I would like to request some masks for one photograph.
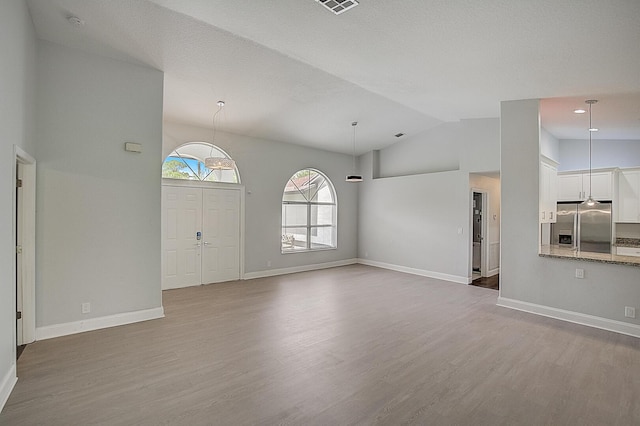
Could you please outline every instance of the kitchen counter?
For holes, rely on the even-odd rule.
[[[631,247],[635,248],[640,247],[640,239],[634,238],[622,238],[618,237],[617,239],[616,237],[616,246],[619,247]]]
[[[569,259],[586,261],[602,263],[622,265],[640,267],[640,257],[632,256],[625,256],[612,254],[576,251],[568,248],[547,245],[543,245],[540,250],[539,256],[544,257]]]

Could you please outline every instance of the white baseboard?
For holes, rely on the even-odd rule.
[[[0,383],[0,413],[5,405],[17,381],[16,368],[15,361],[8,370]]]
[[[491,277],[496,275],[499,274],[500,270],[500,268],[496,268],[496,269],[489,270],[486,275],[486,277]]]
[[[42,340],[89,331],[117,326],[155,319],[164,318],[164,311],[162,306],[157,308],[123,313],[73,322],[58,324],[36,328],[36,340]]]
[[[459,276],[447,274],[425,270],[413,268],[365,259],[360,258],[357,262],[366,265],[373,266],[396,271],[432,278],[463,284],[470,284],[470,277],[464,276]]]
[[[347,259],[345,260],[317,264],[305,265],[295,267],[275,269],[246,273],[245,272],[243,279],[247,280],[251,279],[267,277],[294,273],[310,271],[335,267],[350,265],[358,263],[358,259]]]
[[[640,325],[623,322],[571,311],[564,310],[502,297],[499,297],[496,305],[504,307],[531,313],[574,323],[602,329],[640,338]]]

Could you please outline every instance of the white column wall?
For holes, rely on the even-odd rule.
[[[640,317],[633,319],[624,317],[624,306],[634,306],[637,310],[640,297],[640,268],[636,267],[563,259],[538,257],[538,177],[539,135],[538,100],[501,102],[501,161],[502,215],[501,242],[502,246],[500,304],[573,321],[640,336]],[[584,269],[584,279],[575,279],[575,268]]]
[[[160,266],[160,184],[162,141],[162,106],[163,74],[156,70],[94,55],[46,42],[39,42],[38,46],[37,205],[37,280],[36,284],[37,328],[42,328],[84,321],[161,307]],[[124,142],[142,143],[143,151],[140,155],[124,151]],[[81,303],[91,303],[91,313],[81,314]]]

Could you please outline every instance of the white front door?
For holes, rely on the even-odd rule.
[[[202,282],[205,284],[239,279],[239,236],[240,196],[239,191],[220,189],[203,189],[203,245]]]
[[[240,279],[240,190],[209,188],[196,188],[177,186],[163,186],[162,224],[163,262],[162,289],[178,288]]]
[[[201,285],[201,245],[202,241],[198,239],[198,232],[201,232],[202,220],[202,189],[197,188],[162,186],[162,251],[163,255],[162,262],[162,289],[178,288],[197,285]]]

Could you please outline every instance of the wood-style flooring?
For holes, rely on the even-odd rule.
[[[471,284],[475,286],[487,288],[495,290],[499,290],[499,274],[489,277],[481,277],[473,280]]]
[[[37,342],[27,346],[18,363],[19,380],[0,417],[1,425],[401,425],[640,425],[640,339],[495,306],[498,292],[360,265],[311,272],[167,291],[163,295],[167,318]]]

